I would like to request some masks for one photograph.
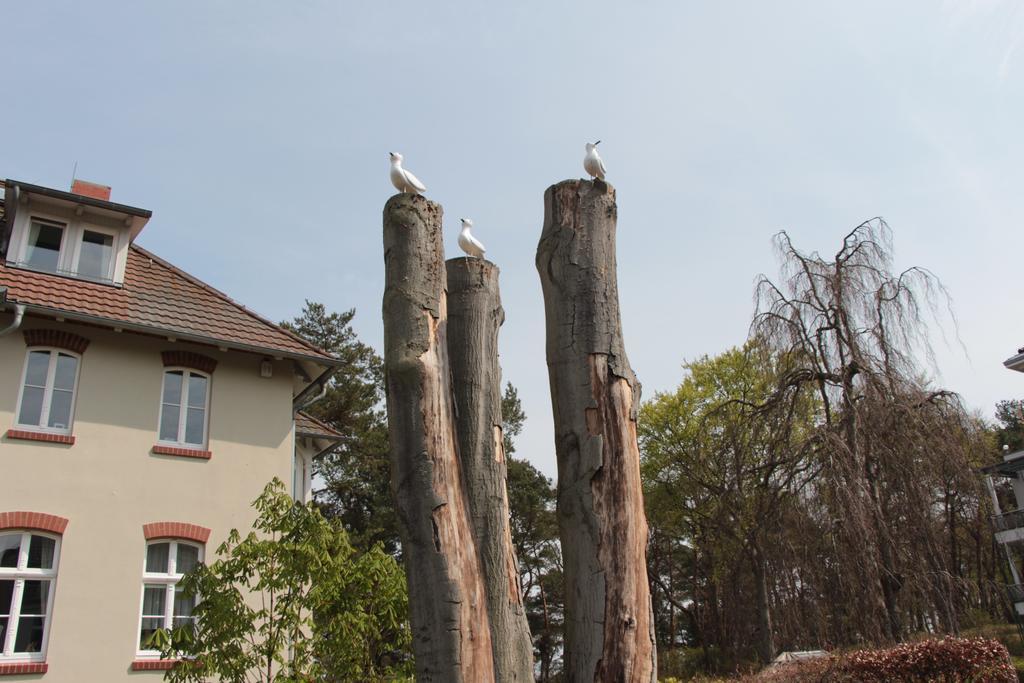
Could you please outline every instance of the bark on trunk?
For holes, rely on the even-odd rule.
[[[506,484],[506,462],[503,447],[501,399],[501,371],[498,359],[498,331],[505,318],[499,296],[498,269],[494,264],[479,258],[457,258],[446,261],[449,304],[448,345],[454,391],[459,452],[473,533],[484,577],[496,677],[497,681],[524,683],[533,681],[533,646],[520,589],[519,576],[509,521],[509,508]]]
[[[392,491],[400,523],[408,588],[417,681],[468,683],[494,680],[493,658],[483,578],[472,534],[457,452],[447,345],[447,317],[440,206],[418,195],[398,194],[387,201],[383,214],[386,280],[383,304],[386,388],[389,429]]]
[[[765,558],[759,547],[755,546],[751,551],[750,555],[755,583],[758,639],[757,645],[759,657],[764,665],[769,663],[775,658],[775,651],[767,583],[767,570]]]
[[[558,513],[566,587],[565,618],[565,669],[568,682],[651,682],[656,680],[656,653],[651,602],[645,560],[647,529],[641,490],[636,424],[640,388],[626,358],[622,337],[617,288],[615,246],[616,209],[614,189],[602,181],[569,180],[550,187],[545,194],[545,218],[536,260],[545,299],[548,367],[553,406],[558,474]]]

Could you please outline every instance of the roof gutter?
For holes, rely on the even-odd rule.
[[[315,379],[297,395],[293,398],[293,411],[297,412],[318,401],[326,395],[327,389],[327,383],[339,368],[338,366],[330,367]]]
[[[169,329],[131,323],[103,317],[65,311],[65,310],[30,304],[23,304],[28,312],[37,312],[50,317],[61,318],[70,321],[86,323],[103,327],[130,331],[153,336],[197,343],[214,347],[247,352],[262,355],[311,362],[336,368],[344,363],[341,359],[301,354],[223,340]]]
[[[4,336],[17,330],[21,325],[26,309],[25,305],[21,304],[15,304],[14,309],[14,319],[9,325],[0,330],[0,337]],[[6,304],[6,296],[7,292],[6,288],[0,288],[0,305]]]
[[[1004,366],[1009,369],[1021,372],[1024,372],[1024,352],[1018,352],[1017,354],[1003,362]]]
[[[152,216],[152,211],[82,195],[58,190],[11,179],[7,179],[6,184],[22,190],[26,193],[44,196],[51,199],[55,199],[74,204],[78,204],[106,210],[116,213],[125,214],[147,219]]]
[[[313,460],[317,460],[321,459],[328,454],[334,451],[340,447],[342,442],[334,442],[325,448],[314,454],[312,457]]]
[[[15,304],[14,320],[6,327],[0,330],[0,337],[15,331],[20,327],[25,313],[25,306],[21,304]],[[0,287],[0,306],[6,305],[7,287]]]
[[[4,336],[17,330],[21,326],[25,311],[25,306],[21,304],[15,304],[15,317],[11,324],[0,330],[0,337]]]

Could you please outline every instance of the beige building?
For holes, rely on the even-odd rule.
[[[254,517],[250,504],[273,476],[287,482],[298,499],[309,499],[311,459],[340,440],[336,432],[297,411],[317,396],[339,361],[134,244],[151,212],[110,202],[108,188],[78,181],[69,193],[7,179],[0,209],[0,618],[0,678],[75,683],[159,678],[170,664],[145,647],[146,636],[155,629],[189,620],[193,605],[176,590],[175,580],[197,562],[212,556],[231,528],[248,529]]]

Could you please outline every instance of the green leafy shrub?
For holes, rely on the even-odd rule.
[[[259,514],[252,531],[244,537],[235,529],[218,549],[216,561],[209,565],[200,564],[179,583],[186,594],[202,597],[194,611],[195,624],[155,633],[151,642],[165,658],[180,660],[165,676],[171,683],[198,683],[213,679],[228,683],[293,683],[312,681],[379,681],[410,673],[408,651],[411,640],[407,619],[407,596],[404,575],[393,558],[377,546],[360,554],[349,543],[344,531],[337,522],[326,520],[314,506],[294,502],[276,477],[253,504]]]

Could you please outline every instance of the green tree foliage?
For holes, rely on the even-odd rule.
[[[314,463],[314,472],[323,479],[325,486],[315,494],[327,516],[339,518],[356,548],[369,548],[379,541],[389,553],[397,554],[400,543],[397,519],[389,488],[390,475],[386,416],[381,407],[383,396],[383,378],[382,361],[373,349],[360,341],[351,325],[356,310],[328,313],[323,304],[306,300],[301,316],[281,324],[308,341],[341,358],[345,363],[330,380],[325,397],[308,407],[308,411],[346,436],[346,440],[330,454]]]
[[[187,594],[202,597],[194,611],[195,625],[180,626],[171,633],[157,631],[152,641],[164,657],[181,659],[179,665],[167,672],[165,679],[176,683],[196,683],[213,679],[229,682],[292,683],[311,681],[377,681],[401,672],[402,662],[393,654],[407,648],[411,638],[406,621],[407,603],[404,576],[394,559],[377,546],[361,553],[352,548],[338,523],[324,518],[314,506],[294,502],[276,477],[253,504],[259,514],[252,531],[244,537],[235,529],[217,550],[217,559],[210,565],[200,565],[183,578],[180,585]]]
[[[1017,399],[1012,400],[1005,400],[997,402],[995,416],[997,424],[995,432],[995,436],[999,449],[1006,445],[1009,452],[1014,452],[1024,449],[1024,401]]]
[[[502,426],[504,451],[507,456],[512,456],[515,452],[514,438],[521,433],[526,420],[526,416],[522,408],[517,389],[508,381],[502,396]]]
[[[648,515],[652,538],[649,566],[655,591],[663,593],[664,601],[656,602],[664,645],[673,646],[680,626],[717,628],[734,640],[732,644],[756,643],[763,662],[774,657],[773,632],[767,592],[768,549],[781,543],[781,531],[790,501],[812,480],[815,470],[806,439],[813,427],[814,400],[809,391],[795,395],[781,411],[767,411],[758,409],[775,391],[781,363],[758,343],[748,342],[744,347],[686,364],[687,376],[674,392],[659,394],[641,408],[639,431]],[[742,579],[749,599],[743,617],[730,625],[728,613],[699,619],[678,586],[698,584],[700,591],[714,592],[718,584],[731,575]],[[684,566],[696,573],[688,578],[679,570]]]
[[[563,588],[560,550],[555,512],[556,493],[552,482],[527,460],[511,456],[515,452],[514,437],[521,433],[526,419],[516,388],[508,382],[502,400],[504,445],[507,458],[507,489],[509,498],[511,535],[516,552],[525,607],[534,642],[535,656],[541,681],[549,681],[556,674],[562,646]]]

